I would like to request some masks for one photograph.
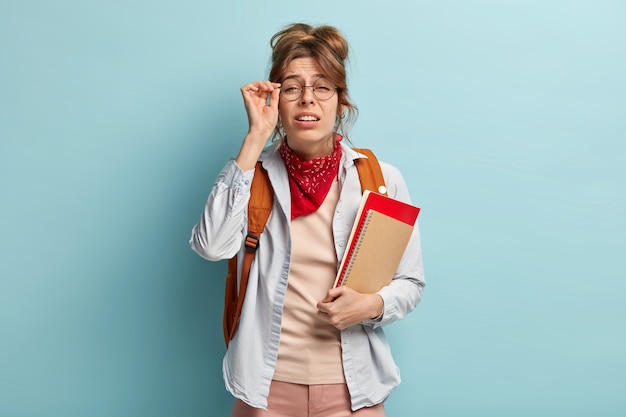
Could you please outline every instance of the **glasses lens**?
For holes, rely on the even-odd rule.
[[[297,100],[301,95],[302,90],[302,86],[298,82],[294,80],[287,80],[282,83],[280,91],[280,95],[285,99],[290,101]]]
[[[323,100],[327,100],[331,98],[334,94],[336,90],[334,85],[328,80],[324,78],[320,78],[314,83],[313,90],[314,94],[318,99]]]

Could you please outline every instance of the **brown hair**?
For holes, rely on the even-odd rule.
[[[346,65],[349,49],[347,41],[338,29],[327,25],[315,27],[302,23],[295,23],[278,32],[271,38],[272,56],[269,80],[273,82],[281,82],[287,68],[291,61],[298,58],[309,57],[315,59],[328,79],[336,85],[339,105],[336,124],[338,132],[346,136],[350,126],[356,119],[359,109],[350,101],[346,78]],[[279,126],[274,135],[280,138]]]

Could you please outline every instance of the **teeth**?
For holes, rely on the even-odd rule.
[[[318,119],[313,116],[302,116],[297,119],[300,121],[315,121]]]

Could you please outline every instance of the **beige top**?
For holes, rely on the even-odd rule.
[[[291,223],[292,247],[291,267],[288,280],[288,286],[284,305],[278,358],[273,379],[280,381],[307,385],[345,383],[341,357],[340,331],[318,318],[316,304],[325,297],[327,292],[333,285],[337,269],[337,259],[332,230],[332,220],[339,196],[339,186],[335,179],[326,198],[318,210],[310,214],[293,219]]]

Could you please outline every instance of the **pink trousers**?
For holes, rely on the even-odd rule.
[[[382,403],[374,406],[360,409],[355,412],[351,411],[349,393],[345,384],[318,385],[304,385],[275,381],[271,383],[267,411],[252,407],[236,398],[231,417],[346,417],[350,416],[363,417],[385,417],[384,405]]]

